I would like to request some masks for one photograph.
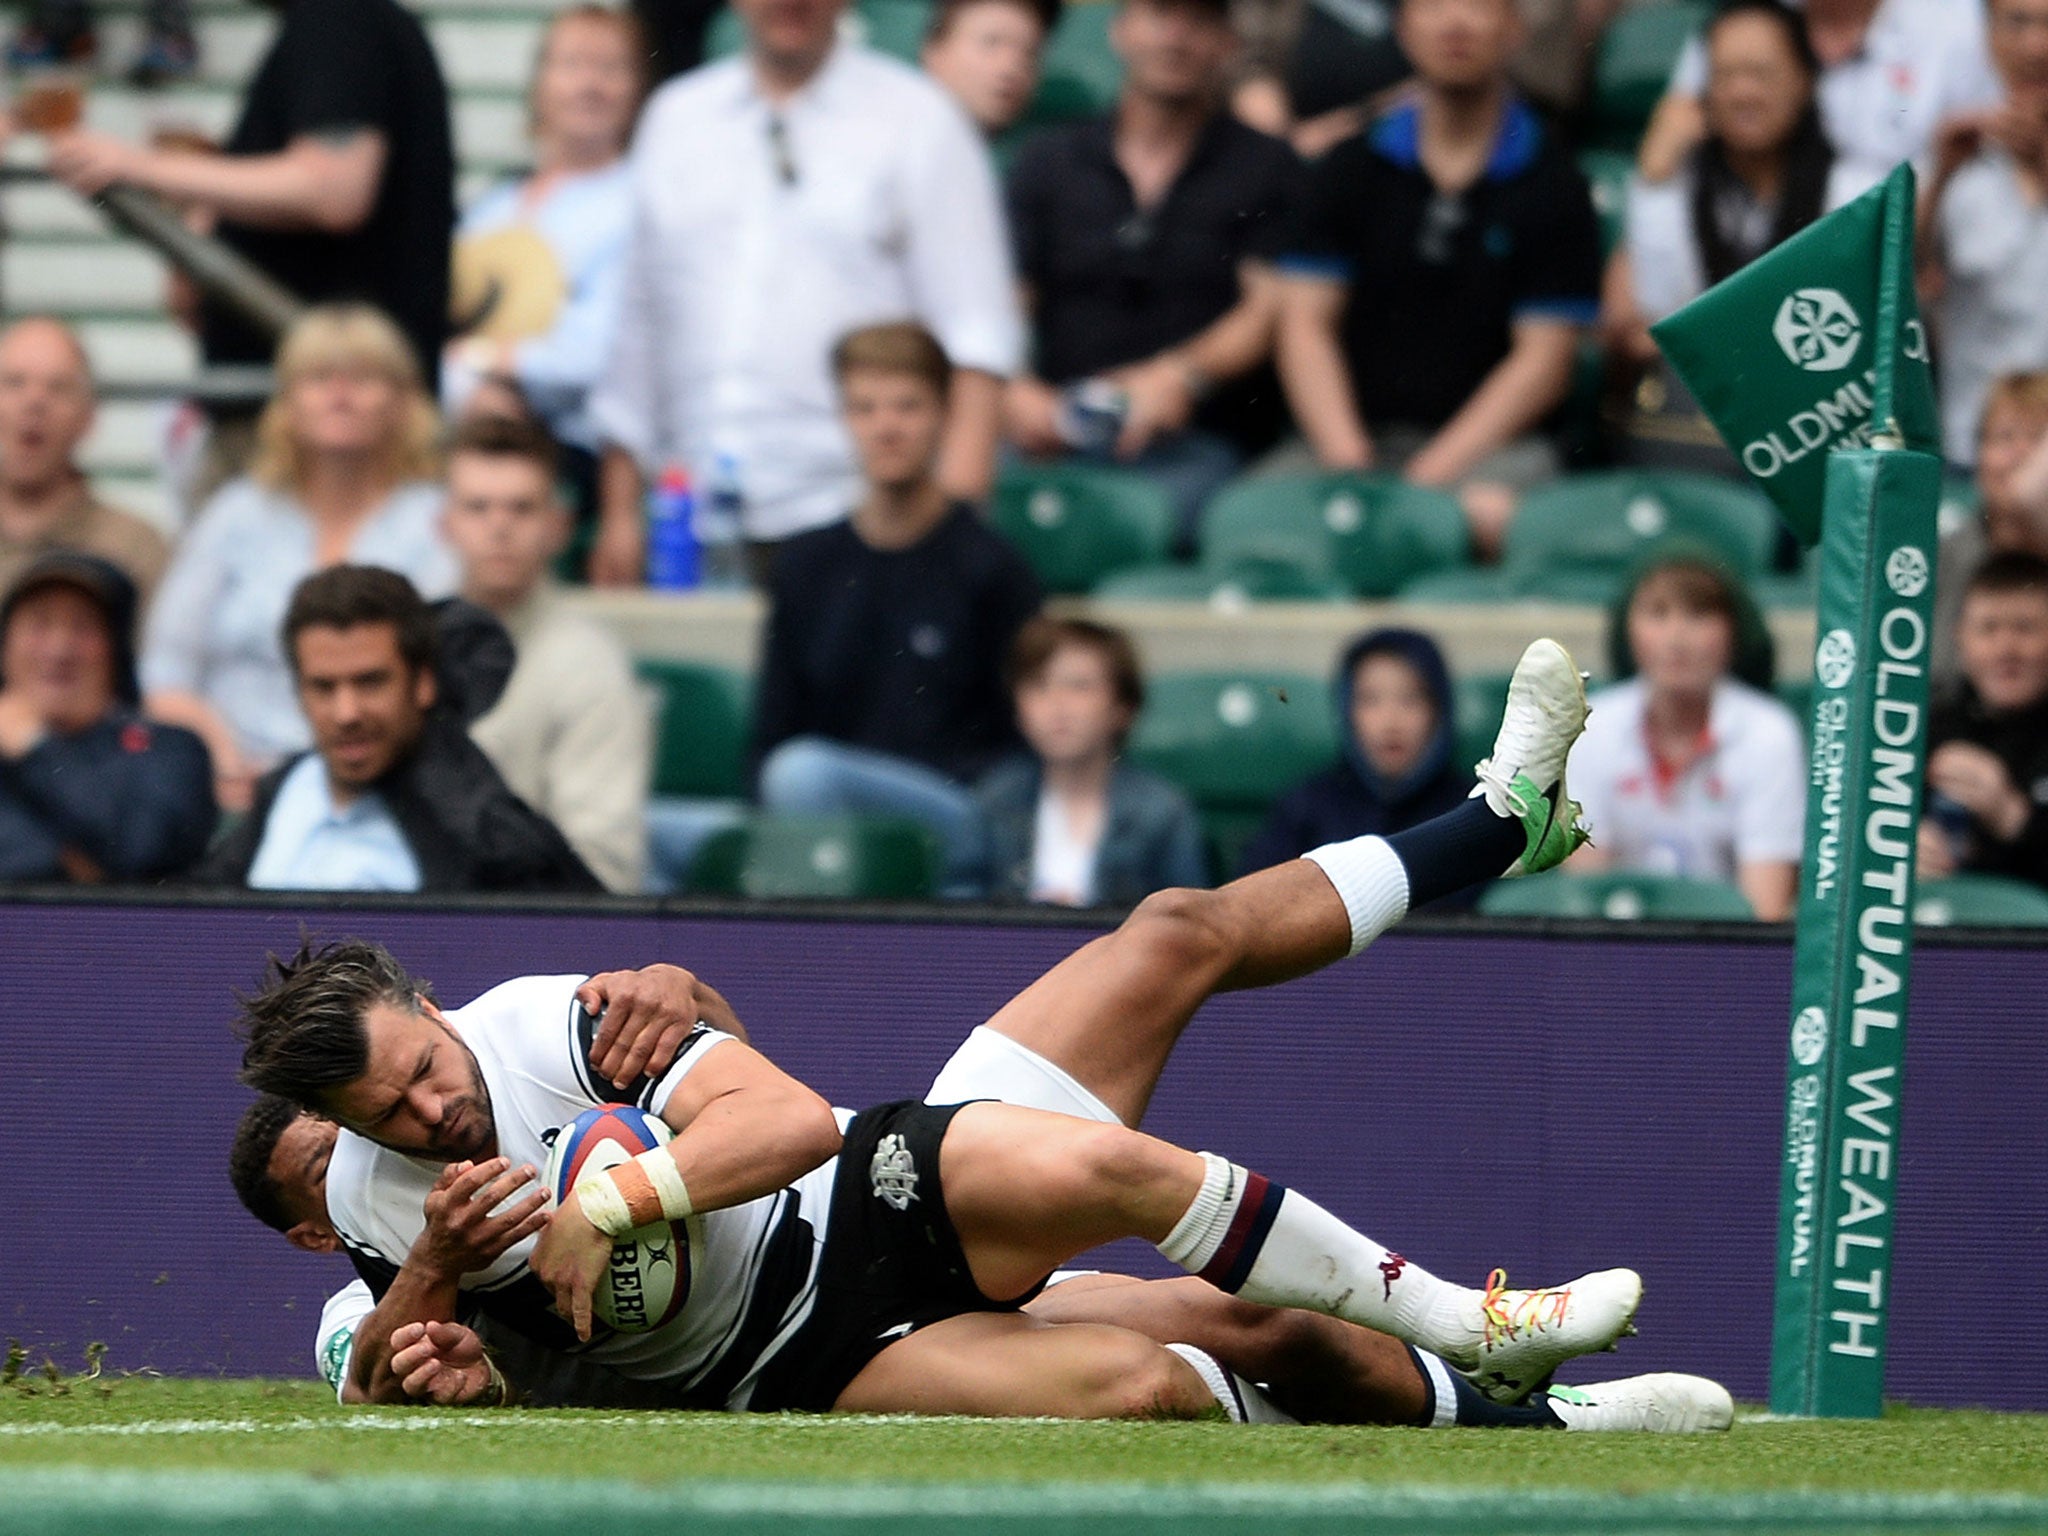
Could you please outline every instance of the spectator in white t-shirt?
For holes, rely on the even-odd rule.
[[[1940,349],[1944,450],[1959,467],[1973,464],[1978,426],[1990,383],[2002,373],[2048,368],[2048,0],[1989,0],[1991,52],[2005,96],[1997,106],[1955,117],[1943,127],[1923,203],[1930,226],[1920,249],[1940,278],[1933,313]]]
[[[1789,709],[1761,688],[1769,681],[1768,639],[1744,592],[1707,558],[1679,553],[1648,565],[1627,598],[1615,648],[1615,673],[1628,679],[1595,695],[1586,731],[1571,753],[1568,776],[1597,841],[1571,860],[1571,870],[1623,869],[1737,885],[1762,921],[1781,921],[1791,914],[1801,853],[1805,794],[1805,756],[1801,728]]]
[[[1823,68],[1818,93],[1823,126],[1840,155],[1882,175],[1903,160],[1920,161],[1929,152],[1945,119],[1994,105],[2001,95],[1990,65],[1981,0],[1804,0],[1807,32]],[[1707,77],[1707,53],[1697,37],[1687,46],[1639,150],[1639,168],[1646,181],[1662,181],[1674,174],[1705,131],[1702,99]]]
[[[840,416],[828,356],[840,336],[867,325],[914,319],[936,335],[956,369],[938,475],[948,497],[978,502],[993,483],[1003,381],[1022,363],[1023,331],[993,168],[981,134],[943,88],[907,65],[836,38],[845,0],[735,0],[747,50],[668,82],[647,103],[631,153],[633,215],[622,287],[625,316],[590,406],[603,447],[593,580],[610,585],[639,583],[645,570],[644,492],[648,477],[672,463],[688,467],[701,492],[734,501],[759,574],[779,542],[842,518],[861,484]]]

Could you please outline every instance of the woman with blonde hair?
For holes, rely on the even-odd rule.
[[[278,633],[291,590],[304,575],[341,562],[382,565],[405,574],[429,597],[445,596],[457,585],[457,563],[439,538],[438,416],[408,342],[390,319],[366,304],[336,304],[314,307],[289,330],[276,353],[276,391],[257,424],[257,446],[247,474],[218,491],[182,539],[148,617],[141,666],[146,708],[154,717],[197,731],[212,752],[218,799],[225,810],[245,809],[256,776],[310,742]]]

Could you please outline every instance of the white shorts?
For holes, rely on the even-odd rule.
[[[1065,1070],[1011,1038],[985,1026],[977,1026],[938,1073],[924,1099],[927,1104],[950,1104],[989,1099],[1106,1123],[1121,1123],[1119,1116]]]

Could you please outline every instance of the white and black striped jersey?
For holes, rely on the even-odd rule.
[[[687,1401],[709,1408],[743,1407],[754,1369],[773,1344],[786,1337],[810,1310],[836,1166],[833,1159],[783,1190],[739,1206],[691,1216],[687,1299],[680,1313],[665,1326],[642,1333],[615,1333],[598,1325],[589,1345],[581,1344],[527,1264],[536,1238],[518,1243],[492,1266],[463,1278],[462,1289],[475,1311],[547,1348],[579,1353],[630,1378],[667,1383]],[[574,999],[586,976],[523,977],[498,986],[446,1016],[476,1058],[495,1118],[498,1154],[543,1168],[555,1132],[583,1110],[602,1103],[631,1102],[657,1114],[684,1077],[729,1035],[700,1026],[661,1077],[616,1088],[593,1071],[589,1054],[598,1021]],[[390,1151],[344,1129],[338,1136],[327,1177],[329,1215],[359,1273],[380,1299],[424,1226],[423,1204],[443,1165]]]

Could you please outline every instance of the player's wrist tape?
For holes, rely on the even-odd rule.
[[[486,1388],[473,1406],[486,1407],[502,1407],[509,1399],[509,1384],[494,1360],[487,1353],[482,1357],[488,1373]]]
[[[574,1191],[583,1214],[602,1232],[616,1239],[638,1228],[664,1221],[680,1221],[694,1212],[688,1191],[674,1160],[665,1147],[657,1147],[578,1181]]]

